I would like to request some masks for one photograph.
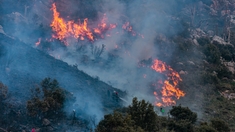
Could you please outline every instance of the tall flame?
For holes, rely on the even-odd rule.
[[[90,40],[90,41],[94,41],[95,39],[94,35],[95,36],[98,36],[102,38],[104,38],[105,37],[101,34],[106,31],[113,29],[117,27],[117,24],[108,24],[107,22],[108,20],[105,13],[99,24],[94,28],[89,28],[88,25],[88,18],[86,18],[81,22],[75,23],[73,20],[69,21],[67,21],[60,17],[60,13],[57,10],[55,2],[54,4],[53,2],[51,10],[53,11],[53,19],[50,25],[51,26],[54,33],[52,36],[53,38],[61,40],[61,41],[65,42],[66,45],[68,45],[66,42],[66,38],[71,37],[73,37],[77,39],[83,40],[86,38]],[[123,25],[123,29],[133,34],[133,36],[136,36],[136,34],[132,29],[132,27],[129,22],[128,22]],[[143,39],[143,35],[139,34],[137,35],[141,36]],[[110,36],[110,34],[107,34],[107,36]]]
[[[72,36],[78,39],[79,39],[83,40],[85,36],[86,37],[90,40],[93,41],[94,39],[93,33],[91,31],[88,27],[88,18],[84,19],[83,23],[75,23],[74,21],[70,21],[66,22],[63,18],[60,18],[60,14],[57,11],[56,4],[54,3],[53,2],[51,10],[53,11],[53,19],[51,24],[52,30],[56,33],[51,37],[64,41],[65,38]]]
[[[104,14],[103,18],[97,26],[93,28],[89,28],[88,25],[88,18],[85,18],[82,23],[79,19],[78,21],[80,22],[76,23],[73,20],[67,21],[60,17],[60,13],[57,10],[55,2],[54,4],[53,2],[51,10],[53,11],[53,19],[50,25],[51,26],[54,33],[52,36],[53,38],[58,39],[63,42],[67,45],[66,38],[74,37],[74,38],[78,39],[83,40],[86,38],[91,41],[92,41],[96,40],[95,36],[99,36],[102,38],[104,37],[103,33],[106,31],[117,27],[117,24],[108,24],[107,22],[108,20],[105,14]],[[154,91],[154,95],[156,98],[155,106],[165,106],[174,105],[176,104],[175,99],[179,99],[179,98],[184,96],[185,94],[183,91],[178,88],[177,87],[178,83],[182,80],[177,72],[175,71],[169,66],[165,63],[157,59],[153,61],[153,65],[150,67],[155,71],[165,75],[169,78],[168,79],[164,81],[159,81],[160,85],[156,85],[156,89],[160,87],[160,92],[158,93],[159,90]],[[127,22],[123,24],[121,28],[126,31],[130,33],[134,36],[140,36],[144,39],[144,36],[140,34],[135,32],[129,22]],[[36,44],[37,45],[41,44],[40,43],[40,39]],[[158,94],[162,95],[160,99],[158,95]],[[106,36],[110,36],[110,34],[106,34]],[[146,74],[142,77],[146,78]]]
[[[171,68],[170,66],[166,65],[166,63],[156,59],[155,61],[154,59],[153,65],[150,67],[157,72],[164,74],[169,78],[163,82],[161,81],[160,80],[161,86],[161,95],[162,95],[161,99],[159,99],[158,94],[155,90],[154,94],[156,98],[156,100],[155,105],[161,107],[159,106],[164,106],[175,105],[176,103],[174,99],[179,99],[179,98],[184,96],[185,94],[183,91],[178,88],[177,87],[177,86],[180,80],[181,82],[182,80],[179,74]]]

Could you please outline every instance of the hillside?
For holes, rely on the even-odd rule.
[[[104,119],[104,114],[109,114],[116,108],[123,113],[106,116],[117,121],[124,119],[131,124],[128,116],[122,118],[125,113],[131,103],[133,96],[152,104],[155,111],[163,123],[163,129],[167,131],[181,131],[173,129],[171,122],[176,120],[170,113],[172,106],[187,107],[197,114],[197,121],[190,122],[193,131],[215,119],[218,118],[230,127],[230,131],[235,131],[235,58],[235,2],[231,0],[207,0],[203,1],[197,0],[164,1],[160,0],[136,1],[114,0],[115,1],[102,0],[94,1],[90,0],[84,1],[47,0],[33,1],[28,0],[15,2],[11,0],[4,2],[0,0],[0,47],[0,81],[9,88],[9,99],[4,101],[21,107],[25,106],[27,100],[32,99],[31,89],[38,87],[43,79],[49,77],[58,81],[61,87],[71,93],[78,100],[64,111],[71,114],[74,106],[79,109],[88,107],[84,112],[90,116],[97,115],[96,119],[92,121],[91,117],[85,117],[93,124],[83,130],[94,129],[100,120]],[[184,121],[174,125],[181,127]],[[134,129],[142,124],[135,126],[130,126]],[[162,114],[162,109],[167,112]],[[2,128],[7,128],[5,123]],[[119,100],[113,99],[117,96]],[[135,118],[134,122],[139,122]]]
[[[120,96],[124,96],[124,93],[117,89],[101,81],[96,77],[92,77],[88,75],[82,71],[78,70],[76,66],[70,66],[66,63],[56,59],[34,48],[30,47],[22,42],[16,39],[11,38],[3,34],[0,34],[1,59],[1,71],[0,78],[2,83],[8,86],[9,101],[12,106],[8,109],[24,111],[24,108],[27,100],[31,98],[31,90],[39,86],[41,81],[45,78],[49,77],[55,79],[59,82],[60,86],[72,94],[76,99],[75,103],[70,110],[65,110],[69,113],[71,113],[73,109],[81,108],[87,106],[89,107],[84,112],[90,115],[97,115],[98,119],[102,117],[103,112],[109,113],[113,108],[117,107],[117,103],[108,95],[108,90],[111,94],[114,91],[118,91]],[[10,114],[8,118],[12,118]],[[7,120],[7,119],[2,119],[2,121]],[[5,107],[10,107],[8,106],[2,106]]]

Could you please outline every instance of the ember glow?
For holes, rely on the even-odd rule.
[[[161,73],[167,76],[168,78],[168,79],[162,82],[161,79],[158,83],[160,84],[161,94],[161,99],[156,91],[153,93],[156,98],[156,100],[155,105],[159,107],[164,106],[166,106],[175,105],[176,103],[175,99],[179,99],[179,98],[184,96],[185,94],[183,91],[178,88],[177,87],[177,86],[180,80],[181,82],[182,80],[177,72],[173,70],[170,66],[166,65],[167,64],[161,61],[156,59],[155,61],[154,59],[153,65],[150,67],[157,72]],[[159,89],[159,87],[156,87],[156,89]]]
[[[35,43],[36,46],[40,45],[41,41],[41,37],[40,39],[39,37],[38,42]]]

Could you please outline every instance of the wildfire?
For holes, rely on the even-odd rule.
[[[111,36],[110,32],[104,33],[107,31],[112,29],[117,28],[118,24],[112,24],[108,23],[108,19],[105,13],[104,15],[100,22],[94,27],[89,27],[88,22],[88,17],[81,21],[80,19],[76,24],[76,22],[72,20],[68,21],[60,17],[60,14],[57,10],[55,2],[54,4],[53,2],[51,10],[53,11],[53,17],[52,21],[50,25],[54,33],[51,38],[58,39],[66,44],[64,45],[69,45],[66,39],[72,37],[76,39],[83,40],[87,39],[93,42],[98,38],[96,37],[104,38],[104,36]],[[156,91],[153,93],[156,99],[155,105],[160,107],[161,106],[165,106],[174,105],[176,104],[175,100],[185,95],[185,93],[177,87],[179,82],[182,81],[182,80],[178,73],[165,63],[161,61],[156,59],[157,60],[154,60],[152,65],[151,68],[157,72],[163,74],[168,77],[165,81],[160,80],[156,86],[156,84],[152,85],[156,88]],[[135,32],[129,22],[126,22],[126,23],[119,25],[120,29],[126,31],[134,36],[139,36],[143,38],[144,38],[144,36],[140,34]],[[39,40],[36,44],[37,47],[40,43],[41,39],[39,39]],[[130,53],[127,51],[124,52],[130,56]],[[143,78],[145,78],[148,76],[144,73]],[[118,45],[115,45],[116,50],[118,47],[119,49]],[[159,89],[160,87],[160,93],[157,89]],[[151,59],[149,63],[153,62],[152,61]],[[117,35],[120,32],[116,32]],[[60,56],[57,57],[60,58]]]
[[[60,40],[65,42],[65,39],[72,36],[73,37],[77,39],[83,40],[86,38],[90,40],[90,41],[94,41],[94,34],[99,35],[102,39],[103,37],[102,33],[105,31],[115,28],[116,28],[117,25],[115,24],[107,24],[107,18],[105,13],[103,17],[103,18],[100,23],[101,24],[98,24],[96,28],[89,28],[88,25],[88,18],[85,18],[81,24],[80,19],[78,23],[75,23],[73,20],[69,21],[65,21],[62,17],[61,19],[60,14],[61,13],[57,12],[56,4],[54,2],[51,9],[53,12],[53,19],[50,26],[52,27],[52,30],[56,33],[52,35],[52,37]]]
[[[104,37],[103,33],[109,30],[113,29],[117,27],[117,24],[109,24],[108,21],[106,14],[105,13],[99,24],[94,28],[92,28],[88,27],[88,18],[85,18],[82,23],[79,19],[77,24],[72,19],[71,21],[67,21],[60,17],[60,13],[57,10],[55,2],[54,4],[53,2],[51,10],[53,11],[53,19],[50,25],[51,26],[54,33],[52,36],[52,38],[58,39],[62,41],[67,45],[66,38],[73,37],[77,39],[83,40],[86,38],[91,41],[94,41],[95,39],[95,35],[96,37],[98,36],[102,38],[104,38]],[[136,34],[133,30],[133,29],[129,22],[127,22],[121,27],[125,30],[132,33],[133,36],[136,36]],[[137,35],[141,36],[143,39],[143,35],[139,34]],[[106,34],[106,36],[110,36],[110,34]]]
[[[56,33],[51,37],[64,41],[65,39],[66,38],[72,36],[78,39],[83,40],[84,40],[84,37],[86,37],[90,40],[93,41],[94,39],[93,33],[91,31],[88,27],[88,18],[84,19],[83,23],[75,23],[74,21],[70,21],[66,22],[63,18],[60,18],[60,14],[57,11],[55,3],[54,2],[51,9],[53,12],[53,19],[51,24],[52,30]]]
[[[169,78],[163,82],[161,81],[158,82],[161,84],[161,95],[162,95],[161,99],[159,99],[158,94],[155,90],[154,95],[155,96],[157,101],[156,100],[155,105],[160,107],[163,106],[175,105],[176,103],[174,99],[179,99],[179,98],[184,96],[185,94],[183,91],[178,88],[177,87],[177,86],[180,80],[181,82],[182,80],[177,72],[173,70],[170,66],[166,65],[167,64],[161,61],[156,59],[155,61],[154,59],[153,65],[150,67],[157,72],[164,74]]]

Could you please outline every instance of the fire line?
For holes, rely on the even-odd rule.
[[[105,35],[103,35],[105,31],[113,29],[117,27],[117,24],[108,24],[106,14],[104,14],[104,15],[97,27],[93,28],[88,27],[88,18],[86,18],[81,22],[75,23],[73,20],[67,21],[60,17],[60,13],[57,10],[55,2],[54,4],[53,2],[51,10],[53,11],[53,19],[50,25],[51,26],[54,33],[53,32],[52,38],[57,39],[58,39],[63,42],[66,46],[70,45],[66,42],[66,39],[72,37],[80,40],[84,40],[85,38],[93,42],[95,40],[95,36],[99,35],[102,39]],[[182,80],[178,73],[165,63],[157,59],[155,59],[151,67],[154,71],[163,74],[169,78],[163,81],[161,79],[158,86],[156,86],[156,91],[153,93],[156,99],[154,105],[161,107],[173,105],[177,104],[175,100],[180,98],[181,97],[185,96],[185,93],[177,87],[179,82],[182,81]],[[128,32],[129,32],[134,36],[138,35],[144,38],[144,36],[133,31],[133,28],[128,21],[122,27],[122,29],[127,31]],[[39,39],[40,40],[36,43],[37,47],[40,43],[41,39]],[[144,75],[144,78],[146,78],[146,75]],[[106,35],[106,36],[110,35],[108,34]],[[158,89],[160,89],[160,92],[159,91]]]
[[[156,59],[153,61],[153,65],[150,67],[157,72],[161,73],[167,76],[168,78],[168,79],[162,82],[161,79],[159,83],[161,84],[161,100],[158,96],[158,94],[156,91],[153,93],[156,99],[155,105],[159,107],[166,106],[175,105],[176,103],[175,98],[178,99],[181,97],[185,96],[185,93],[177,87],[178,83],[182,80],[178,73],[171,68],[170,66],[166,65],[166,63]],[[156,89],[158,88],[157,86]],[[171,82],[173,83],[170,83]]]

